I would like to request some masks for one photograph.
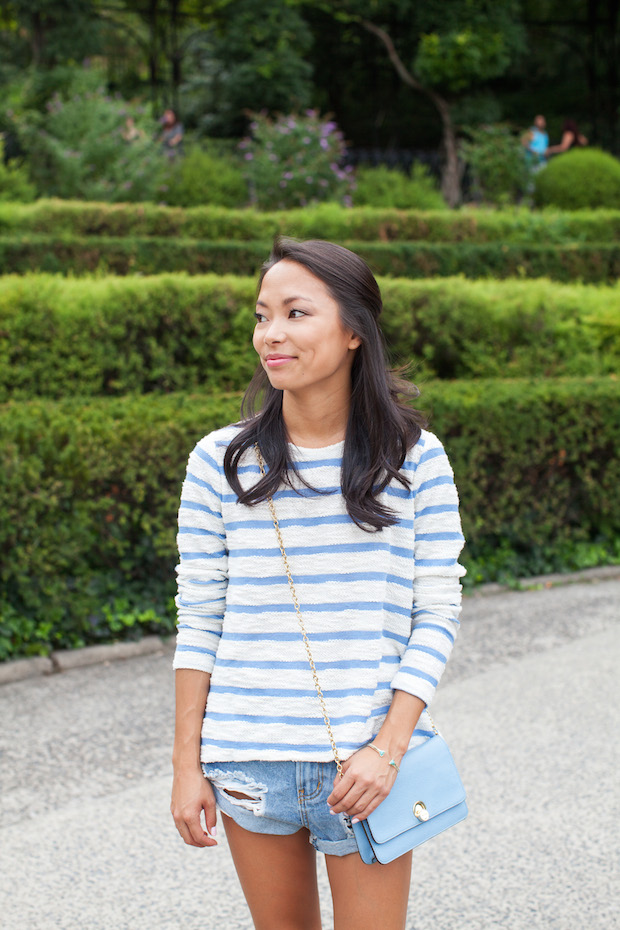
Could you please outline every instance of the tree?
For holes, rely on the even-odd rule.
[[[343,0],[336,13],[357,23],[381,42],[395,71],[405,84],[431,101],[441,119],[444,160],[442,175],[442,192],[449,205],[456,206],[460,201],[460,175],[455,124],[452,111],[455,102],[466,93],[479,88],[504,73],[518,52],[524,48],[524,32],[520,17],[520,0],[427,0],[412,8],[408,0]]]

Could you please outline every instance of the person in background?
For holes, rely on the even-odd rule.
[[[549,144],[549,138],[546,129],[546,120],[544,115],[540,114],[535,116],[533,124],[522,138],[522,143],[526,151],[526,157],[532,171],[536,171],[543,167],[546,163],[546,154]]]
[[[167,108],[160,120],[162,127],[162,131],[159,138],[168,157],[173,158],[182,153],[182,144],[184,133],[184,128],[173,109]]]
[[[566,152],[575,147],[584,147],[588,145],[588,138],[579,132],[576,122],[568,118],[564,123],[562,133],[562,139],[560,143],[556,145],[548,147],[545,153],[545,157]]]

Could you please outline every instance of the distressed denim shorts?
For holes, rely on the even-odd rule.
[[[253,833],[289,835],[304,827],[310,832],[309,842],[320,852],[341,857],[358,851],[352,826],[345,814],[331,815],[326,801],[331,792],[337,772],[335,762],[275,761],[247,761],[241,762],[202,763],[203,773],[213,787],[218,806],[240,826]],[[234,798],[226,790],[248,794],[248,799]]]

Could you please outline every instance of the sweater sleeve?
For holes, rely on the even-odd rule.
[[[414,481],[414,526],[415,530],[412,627],[410,638],[397,672],[392,682],[392,687],[413,694],[429,705],[452,649],[459,624],[458,618],[461,610],[461,585],[459,579],[466,572],[457,560],[464,543],[458,508],[458,497],[452,469],[442,445],[434,435],[426,433],[426,442],[415,472]]]
[[[176,568],[178,591],[175,601],[178,615],[177,640],[173,668],[187,668],[208,672],[212,671],[222,629],[228,574],[228,556],[222,510],[221,469],[215,457],[215,450],[206,439],[200,441],[190,454],[179,507],[177,543],[180,561]]]

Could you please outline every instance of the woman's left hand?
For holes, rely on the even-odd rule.
[[[331,813],[345,813],[353,819],[362,820],[366,819],[386,797],[391,789],[397,774],[395,767],[390,765],[387,757],[381,757],[367,746],[364,746],[342,764],[343,778],[337,776],[334,782],[334,788],[328,799]]]

